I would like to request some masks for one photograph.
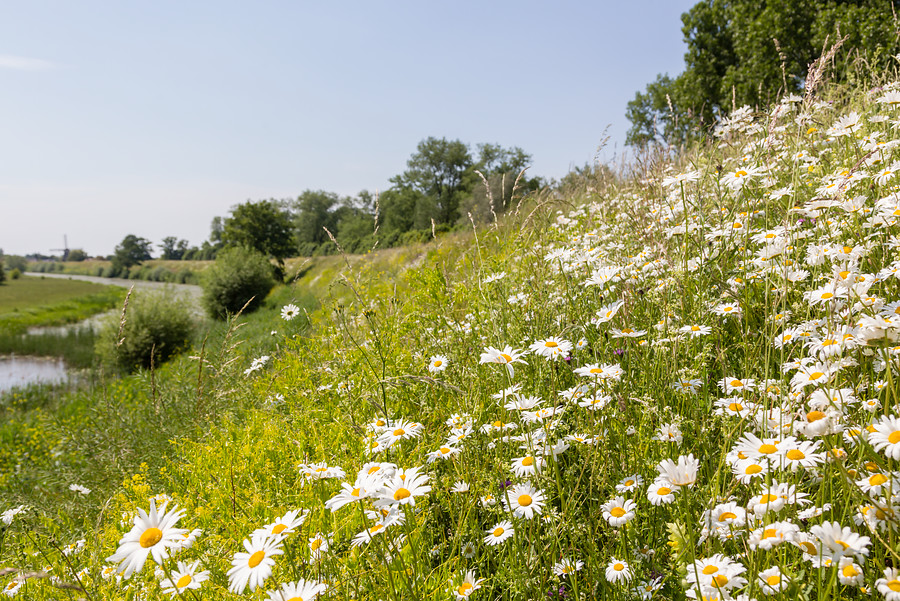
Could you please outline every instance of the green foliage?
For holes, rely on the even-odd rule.
[[[150,248],[151,250],[151,241],[129,233],[115,249],[112,259],[112,268],[115,274],[126,274],[128,270],[137,265],[140,265],[143,261],[151,259]]]
[[[250,312],[259,307],[268,293],[274,286],[273,268],[265,256],[254,250],[242,247],[229,247],[219,253],[214,264],[203,274],[202,285],[204,290],[203,303],[210,316],[221,320],[235,314],[247,305],[243,312]]]
[[[20,278],[22,274],[19,270],[19,269],[16,268],[11,270],[9,275],[10,279],[15,280]]]
[[[254,249],[263,255],[276,259],[281,264],[284,258],[291,256],[294,250],[291,219],[289,213],[272,200],[249,202],[238,205],[232,209],[231,214],[224,222],[221,238],[225,246],[241,246]]]
[[[3,259],[5,262],[8,269],[18,269],[22,272],[26,272],[28,265],[27,259],[24,257],[16,255],[4,255]]]
[[[182,260],[189,248],[188,241],[183,239],[180,240],[172,235],[168,237],[165,237],[159,245],[161,253],[160,258],[166,260]]]
[[[4,262],[2,257],[0,257],[0,284],[4,283],[6,279],[6,273],[4,265]]]
[[[168,290],[149,292],[142,291],[132,294],[126,307],[123,327],[120,316],[112,316],[103,327],[97,346],[97,352],[105,362],[113,362],[120,368],[127,372],[158,366],[174,355],[188,348],[193,335],[194,325],[189,300]]]
[[[900,2],[893,0],[829,0],[815,5],[799,0],[760,3],[750,0],[702,0],[682,16],[684,41],[687,45],[684,72],[676,77],[661,74],[628,104],[626,114],[632,124],[625,143],[638,146],[652,142],[683,143],[706,133],[720,116],[739,106],[759,107],[784,94],[803,92],[810,64],[845,34],[849,37],[833,59],[835,81],[850,81],[858,71],[857,60],[867,61],[869,73],[878,73],[891,64],[891,56],[900,50],[893,11]]]
[[[68,253],[67,260],[71,262],[79,262],[83,261],[87,259],[87,253],[83,249],[77,248],[73,249]]]

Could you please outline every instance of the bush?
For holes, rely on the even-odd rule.
[[[158,292],[142,292],[133,294],[127,307],[125,324],[120,336],[120,315],[113,316],[103,327],[96,350],[101,359],[107,363],[113,363],[128,372],[158,365],[190,346],[194,325],[189,302],[169,290]]]
[[[6,276],[3,260],[4,259],[0,258],[0,284],[2,284],[5,282]]]
[[[214,264],[203,274],[202,283],[204,289],[203,302],[209,314],[214,318],[223,319],[229,315],[237,313],[249,301],[245,311],[249,312],[256,309],[276,283],[273,274],[273,267],[263,255],[255,251],[240,247],[232,247],[219,252]]]
[[[21,277],[21,273],[19,269],[15,268],[11,270],[10,274],[9,274],[11,279],[15,280],[20,278]]]

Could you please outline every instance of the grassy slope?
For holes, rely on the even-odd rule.
[[[660,584],[664,598],[683,598],[694,559],[739,562],[746,572],[727,571],[726,583],[759,599],[769,569],[778,568],[789,588],[775,599],[865,598],[842,565],[813,567],[808,550],[823,547],[811,534],[830,519],[870,539],[853,558],[870,592],[900,543],[894,509],[877,512],[859,485],[900,466],[852,434],[898,409],[896,373],[879,370],[879,359],[895,364],[895,351],[878,339],[845,347],[846,366],[801,344],[778,348],[771,342],[788,328],[814,343],[900,297],[900,288],[889,270],[864,290],[858,307],[815,301],[810,293],[848,271],[868,282],[894,263],[898,223],[865,224],[884,207],[896,184],[875,179],[895,157],[890,147],[863,168],[868,180],[849,184],[840,173],[860,167],[865,133],[894,137],[886,123],[865,121],[857,135],[830,139],[823,130],[853,109],[868,117],[888,111],[860,93],[830,105],[806,105],[807,119],[795,123],[796,109],[735,124],[723,146],[680,157],[680,164],[661,164],[620,185],[590,180],[537,208],[529,207],[469,239],[447,239],[421,250],[353,258],[348,269],[337,256],[313,265],[292,288],[286,288],[246,327],[275,335],[245,337],[253,348],[233,348],[241,329],[207,344],[205,377],[188,361],[154,382],[145,375],[95,394],[62,421],[36,430],[60,435],[63,452],[52,493],[81,477],[98,488],[95,497],[74,498],[53,524],[60,505],[35,500],[45,516],[28,515],[43,550],[50,532],[65,543],[95,524],[72,565],[89,569],[88,589],[97,595],[166,599],[148,568],[127,584],[101,580],[97,572],[129,525],[116,523],[159,493],[170,494],[187,513],[179,525],[205,532],[180,558],[200,561],[212,574],[201,590],[207,599],[260,598],[228,594],[226,572],[250,533],[295,507],[310,510],[300,535],[291,537],[265,589],[302,577],[327,581],[334,599],[447,599],[469,570],[484,581],[474,599],[596,598],[631,599],[639,593],[614,577],[620,567],[645,588]],[[422,467],[432,489],[400,509],[406,520],[358,547],[350,542],[377,523],[352,505],[333,512],[322,506],[370,460]],[[767,464],[761,480],[742,482],[733,475],[739,441],[750,433],[806,453],[815,466]],[[580,344],[567,362],[526,354],[509,369],[479,360],[486,347],[523,349],[550,336]],[[843,407],[816,400],[797,378],[799,362],[825,365],[829,386],[859,399]],[[324,306],[312,314],[313,336],[293,336],[298,323],[279,321],[278,307],[312,288]],[[689,454],[698,468],[670,476],[683,484],[670,505],[653,503],[651,493],[677,487],[654,482],[664,460],[684,461]],[[524,519],[503,508],[512,484],[536,486],[532,505],[544,505],[541,518]],[[493,395],[514,384],[550,416],[505,408]],[[372,455],[379,419],[415,435]],[[703,512],[728,503],[735,520],[701,537]],[[603,515],[619,495],[634,501],[634,519],[617,528]],[[822,187],[847,184],[861,206],[821,203]],[[347,478],[326,480],[303,476],[300,468],[318,462],[343,469]],[[789,527],[807,547],[784,542],[770,551],[756,542]],[[848,431],[815,434],[816,407]],[[482,542],[506,519],[516,534],[498,547]],[[330,550],[317,560],[306,542],[319,533],[330,538]],[[601,382],[573,371],[592,366],[617,375]],[[9,557],[37,550],[22,536],[12,539]],[[29,599],[53,598],[49,586],[30,581]],[[820,264],[806,258],[820,241],[832,254]],[[558,575],[563,559],[585,562],[577,574]],[[432,374],[425,368],[436,354],[444,356],[447,370]],[[252,357],[274,357],[258,371],[243,373]],[[427,461],[440,448],[461,450],[449,460]],[[45,552],[71,581],[72,572],[53,550]],[[759,505],[766,486],[774,486],[773,508]],[[749,177],[741,192],[728,188],[729,177]],[[105,420],[86,435],[75,434],[89,419]],[[777,249],[767,245],[766,232],[787,238]],[[663,184],[667,177],[695,171],[684,183]],[[807,268],[807,278],[784,273],[785,265]],[[95,466],[88,461],[88,448],[105,449]],[[545,467],[528,476],[526,458]],[[853,534],[843,534],[856,550],[863,546]],[[752,172],[765,165],[771,182]],[[173,448],[158,438],[178,438]],[[11,498],[24,498],[24,483]],[[555,452],[541,442],[546,432]],[[469,491],[453,491],[464,480]]]

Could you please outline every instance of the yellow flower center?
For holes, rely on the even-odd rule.
[[[814,381],[826,375],[822,372],[817,371],[810,374],[809,379]]]
[[[635,481],[630,479],[624,483],[624,486],[629,487],[633,485]]]
[[[533,500],[530,495],[524,494],[519,496],[517,501],[520,506],[526,507],[532,504]]]
[[[898,430],[893,432],[888,436],[888,440],[890,444],[895,444],[900,443],[900,430]]]
[[[323,539],[314,539],[310,544],[310,548],[313,552],[318,551],[321,547],[323,543]]]
[[[626,513],[624,509],[620,507],[615,507],[610,510],[610,514],[613,516],[617,518],[624,516]]]
[[[803,459],[806,457],[804,453],[797,449],[791,449],[786,453],[786,457],[790,460],[794,461],[798,461]]]
[[[700,327],[696,325],[692,325],[690,330],[695,332],[700,330]]]
[[[545,347],[551,348],[555,348],[559,346],[558,345],[555,341],[546,341],[545,343]]]
[[[826,416],[824,412],[816,410],[808,412],[806,416],[809,423],[811,423],[822,419]]]
[[[737,379],[733,379],[729,384],[733,387],[742,387],[744,386],[743,382]]]
[[[671,489],[667,487],[660,487],[657,491],[657,495],[660,496],[665,496],[670,494],[671,493]]]
[[[778,500],[778,496],[770,494],[766,494],[760,497],[760,504],[769,504],[774,502]]]
[[[896,592],[900,592],[900,580],[896,579],[894,579],[888,582],[887,583],[887,587],[892,591]]]
[[[494,428],[500,428],[503,426],[502,422],[498,420],[498,421],[493,422],[493,424],[492,424]]]
[[[719,587],[725,586],[728,582],[728,578],[725,574],[720,574],[711,578],[715,584]]]
[[[254,568],[258,566],[262,562],[265,557],[265,552],[261,550],[255,552],[249,557],[248,564],[249,568]]]
[[[775,586],[779,585],[781,581],[781,577],[778,575],[772,575],[766,578],[766,580],[767,584],[774,587]]]
[[[162,539],[163,533],[159,528],[151,527],[144,531],[141,535],[139,541],[141,547],[146,548],[154,546]]]
[[[736,514],[732,512],[723,512],[719,517],[719,521],[722,521],[731,519],[732,520],[737,518]]]
[[[717,566],[713,565],[708,565],[701,571],[705,575],[709,575],[714,573],[718,571],[719,570]]]
[[[777,536],[777,532],[776,529],[772,528],[768,528],[763,531],[762,539],[772,538]]]
[[[394,494],[393,497],[396,501],[400,501],[411,496],[410,491],[405,488],[400,487]]]
[[[273,534],[279,534],[288,528],[287,527],[287,526],[283,524],[278,524],[272,530]]]
[[[830,292],[826,292],[821,295],[821,298],[826,300],[831,299],[834,295],[834,294]]]
[[[465,595],[467,594],[469,590],[473,588],[473,584],[466,582],[464,582],[458,587],[457,592],[461,595]]]
[[[440,367],[443,363],[441,360],[437,360],[433,363],[434,367]]]
[[[728,405],[728,409],[731,411],[738,412],[742,410],[743,408],[742,404],[733,402]]]
[[[758,451],[763,454],[773,454],[777,452],[777,448],[775,445],[768,443],[764,443],[759,447]]]
[[[507,362],[511,362],[513,360],[511,356],[507,354],[501,353],[500,356],[502,358]]]
[[[804,541],[800,543],[801,550],[808,554],[813,555],[817,554],[817,548],[810,541]]]
[[[182,589],[189,585],[192,581],[192,576],[189,574],[185,574],[181,576],[175,584],[175,588]]]
[[[613,569],[616,571],[621,571],[625,569],[625,566],[621,563],[617,563],[613,565]]]
[[[887,477],[884,475],[879,473],[874,475],[870,477],[868,481],[871,486],[879,486],[887,482]]]
[[[750,464],[745,469],[745,474],[749,475],[753,475],[759,473],[763,471],[763,469],[760,465],[756,464]]]
[[[848,578],[852,578],[858,575],[859,573],[851,563],[842,568],[842,573],[844,577]]]
[[[590,373],[594,374],[598,374],[603,373],[603,370],[600,368],[592,368],[590,371]]]
[[[505,529],[501,527],[498,527],[493,530],[492,535],[495,537],[499,538],[505,531]]]
[[[526,456],[522,461],[522,465],[528,467],[533,465],[534,461],[533,457],[529,456]]]
[[[402,436],[405,434],[405,430],[401,428],[400,428],[393,430],[393,435],[396,436]]]
[[[747,172],[743,170],[740,170],[736,172],[735,175],[736,178],[741,177],[747,176],[748,174]]]

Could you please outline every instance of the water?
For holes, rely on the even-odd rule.
[[[67,381],[68,373],[64,361],[60,358],[51,358],[10,355],[0,357],[0,394],[15,387],[19,387],[37,383],[61,383]]]

